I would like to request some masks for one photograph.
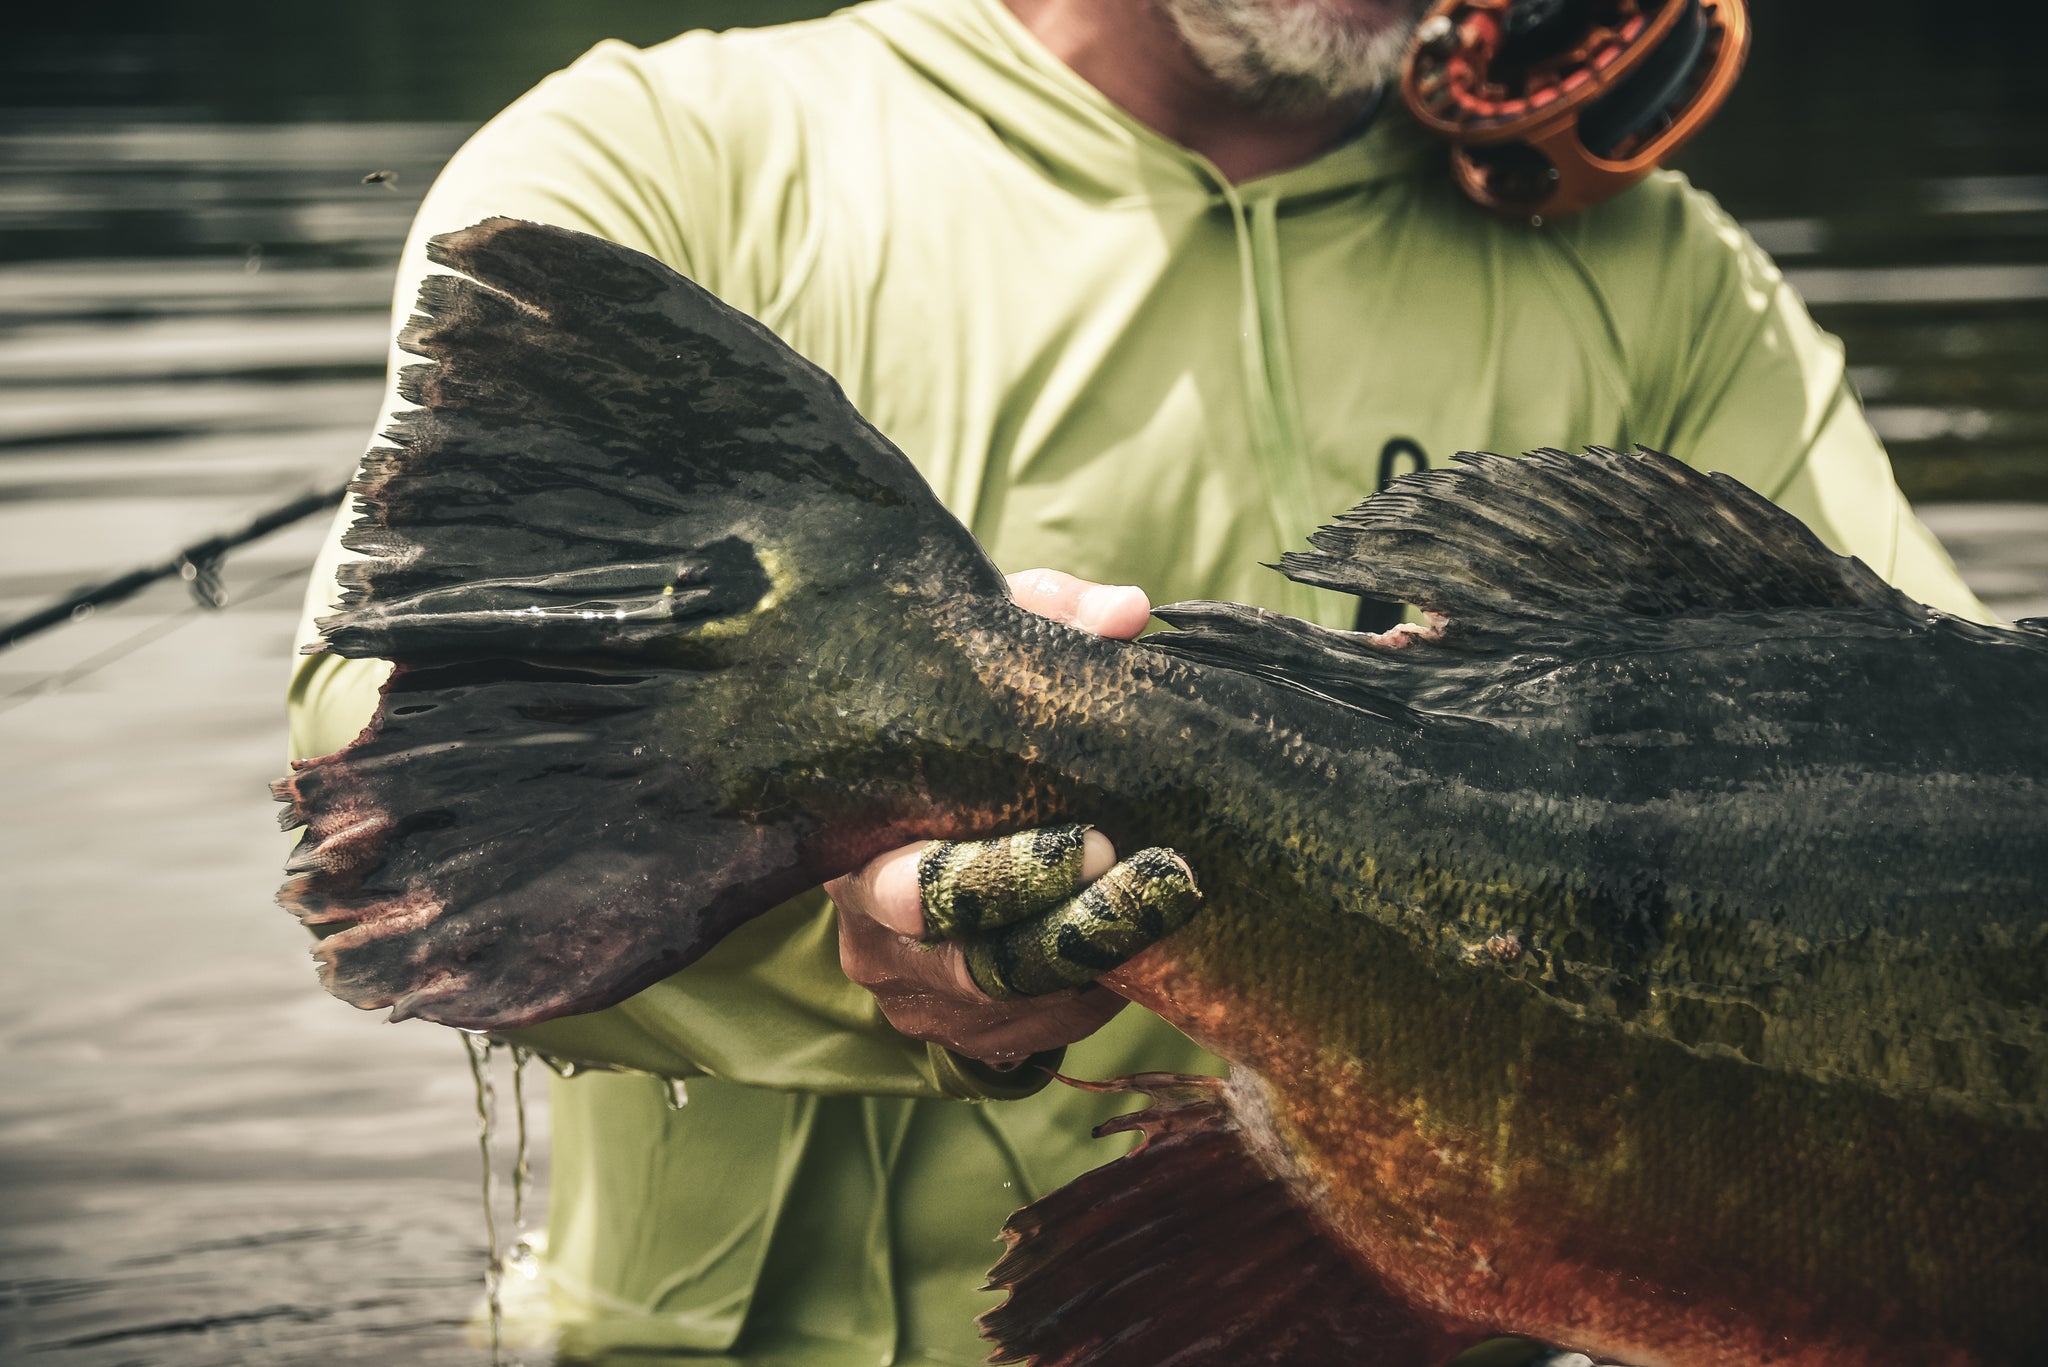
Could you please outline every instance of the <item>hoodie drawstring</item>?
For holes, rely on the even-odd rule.
[[[1263,471],[1269,514],[1280,551],[1299,549],[1308,534],[1319,525],[1308,450],[1288,345],[1277,228],[1278,196],[1263,195],[1247,202],[1232,185],[1218,177],[1219,191],[1231,212],[1240,272],[1240,341],[1252,441]],[[1287,612],[1308,620],[1317,620],[1321,594],[1309,587],[1287,581]]]

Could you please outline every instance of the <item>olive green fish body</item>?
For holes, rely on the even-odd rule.
[[[1017,609],[993,565],[831,383],[758,327],[644,257],[566,231],[497,221],[435,241],[436,259],[472,278],[431,280],[405,344],[429,361],[406,379],[416,403],[366,466],[347,593],[326,648],[398,662],[371,730],[278,785],[303,839],[283,899],[317,931],[330,988],[358,1004],[489,1030],[607,1005],[686,965],[748,917],[897,845],[1091,821],[1126,852],[1165,846],[1186,859],[1205,897],[1192,922],[1105,979],[1232,1061],[1231,1086],[1153,1082],[1145,1148],[1018,1214],[996,1280],[1013,1294],[985,1323],[1008,1361],[1125,1367],[1430,1363],[1493,1333],[1523,1334],[1635,1365],[2023,1363],[2048,1339],[2048,632],[1960,623],[1911,603],[1740,486],[1653,455],[1490,457],[1399,481],[1282,561],[1299,581],[1422,605],[1432,625],[1365,637],[1223,603],[1161,608],[1174,630],[1133,644],[1092,638]],[[1086,936],[1025,946],[998,972],[1052,986],[1109,961]],[[1122,934],[1149,913],[1130,899],[1102,921]]]
[[[933,833],[914,808],[968,813],[973,830],[1089,817],[1121,847],[1171,845],[1199,872],[1208,907],[1186,931],[1111,981],[1265,1083],[1244,1102],[1287,1139],[1320,1211],[1393,1286],[1448,1320],[1549,1338],[1627,1361],[2009,1361],[2048,1336],[2048,1165],[2043,1164],[2048,912],[2048,709],[2041,652],[2010,633],[1942,619],[1911,626],[1808,610],[1660,633],[1625,656],[1521,659],[1502,669],[1485,715],[1409,725],[1233,672],[1085,637],[996,602],[964,602],[923,653],[956,662],[921,708],[940,719],[904,752],[932,785],[878,844]],[[893,791],[877,736],[845,759],[868,797]],[[989,791],[1021,795],[998,809],[976,802]],[[1003,759],[948,772],[963,754]]]

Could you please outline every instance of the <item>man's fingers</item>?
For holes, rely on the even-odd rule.
[[[1138,586],[1097,584],[1056,570],[1032,569],[1007,576],[1014,601],[1029,610],[1078,629],[1118,639],[1130,639],[1141,633],[1150,615],[1149,598]]]
[[[1199,908],[1201,897],[1187,864],[1174,851],[1156,846],[1117,864],[1074,897],[1041,915],[964,941],[966,972],[981,990],[997,1001],[1028,997],[1084,986],[1184,925]]]
[[[852,911],[887,928],[895,935],[917,939],[925,937],[925,927],[918,886],[918,863],[928,841],[885,852],[855,872],[825,885],[827,894],[842,911]]]
[[[849,979],[867,988],[885,1002],[885,1012],[893,1021],[904,1002],[918,1002],[931,1011],[939,1002],[985,1010],[993,1005],[974,984],[966,968],[961,947],[956,944],[927,944],[903,935],[858,910],[840,906],[841,964]]]
[[[1093,985],[1083,989],[1017,1003],[998,1004],[998,1009],[1008,1007],[1011,1014],[995,1017],[985,1024],[963,1033],[949,1046],[955,1052],[991,1063],[1008,1063],[1085,1038],[1103,1026],[1129,1003],[1105,987]]]
[[[1121,1009],[1124,1000],[1092,982],[1096,972],[1121,962],[1183,920],[1173,874],[1187,872],[1176,856],[1161,851],[1173,869],[1118,866],[1108,838],[1081,826],[1013,835],[997,841],[933,846],[913,845],[889,852],[826,887],[839,912],[841,962],[850,980],[872,991],[885,1017],[902,1032],[984,1059],[1015,1059],[1085,1037]],[[1149,621],[1150,601],[1136,586],[1099,584],[1042,568],[1010,576],[1011,593],[1019,606],[1075,628],[1120,640],[1137,636]],[[993,983],[1008,997],[1032,1000],[993,1001],[983,989]],[[1092,894],[1075,890],[1098,877],[1111,885]],[[978,974],[969,970],[970,957],[984,965]],[[1184,898],[1197,897],[1188,878]]]
[[[872,991],[891,1025],[912,1037],[936,1041],[957,1053],[993,1063],[1013,1061],[1084,1038],[1117,1014],[1127,1003],[1118,994],[1096,985],[1020,1001],[992,1002],[968,977],[960,944],[924,945],[899,935],[869,917],[842,907],[839,919],[841,963],[849,978]]]
[[[1114,847],[1099,831],[1084,827],[1047,828],[1050,833],[1081,831],[1079,874],[1068,886],[1044,886],[1061,871],[1045,869],[1043,861],[1050,856],[1033,854],[1035,831],[979,842],[929,842],[899,848],[877,857],[861,869],[827,885],[826,890],[837,906],[853,909],[902,936],[918,939],[937,939],[972,932],[976,925],[998,925],[1043,911],[1072,895],[1082,883],[1098,878],[1116,862]],[[937,889],[937,914],[931,914],[933,895],[925,891],[925,869],[942,861],[947,868],[965,868]],[[1002,904],[1007,897],[1021,893],[1029,903],[1011,912]],[[1054,833],[1047,843],[1057,852],[1072,838]]]
[[[1107,838],[1083,825],[1065,825],[1032,829],[988,840],[931,843],[918,859],[917,878],[926,939],[959,939],[983,933],[1044,912],[1072,897],[1089,880],[1099,876],[1114,864],[1114,850]]]
[[[840,959],[849,979],[871,990],[889,1022],[907,1035],[939,1042],[961,1054],[993,1061],[1021,1058],[1086,1036],[1121,1009],[1123,998],[1095,984],[1094,978],[1179,927],[1200,900],[1184,863],[1169,850],[1150,850],[1119,864],[1109,839],[1085,827],[1070,827],[964,844],[912,845],[889,852],[826,887],[839,909]],[[919,865],[931,849],[934,881],[949,885],[928,916]]]

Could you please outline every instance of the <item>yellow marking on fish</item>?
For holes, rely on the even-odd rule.
[[[743,635],[753,629],[753,622],[780,606],[785,598],[785,591],[795,583],[801,583],[800,578],[791,574],[788,562],[773,548],[759,541],[751,542],[751,549],[769,584],[768,590],[745,612],[729,614],[707,620],[696,629],[694,635],[713,639]],[[672,585],[664,592],[673,593]]]

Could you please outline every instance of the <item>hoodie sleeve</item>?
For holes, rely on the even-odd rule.
[[[1859,557],[1906,593],[1945,611],[1979,620],[1992,620],[1899,491],[1887,456],[1848,381],[1840,342],[1820,329],[1774,263],[1715,201],[1673,173],[1661,174],[1588,217],[1578,248],[1595,259],[1618,263],[1617,278],[1607,281],[1609,298],[1638,303],[1623,315],[1622,330],[1640,439],[1705,468],[1729,472],[1801,518],[1835,550]]]
[[[803,128],[795,105],[766,61],[754,60],[759,37],[723,39],[699,32],[643,52],[609,41],[545,81],[478,132],[452,159],[425,198],[401,257],[394,299],[394,329],[406,320],[428,266],[427,239],[499,214],[574,228],[636,248],[693,277],[740,308],[760,315],[780,297],[810,234],[803,183]],[[614,1008],[519,1032],[520,1043],[585,1064],[631,1068],[673,1077],[711,1075],[749,1084],[819,1092],[978,1099],[1026,1095],[1045,1085],[1041,1068],[999,1073],[892,1030],[869,995],[846,980],[838,965],[832,912],[819,895],[769,913],[695,966]],[[293,756],[323,756],[352,741],[371,718],[387,665],[319,653],[297,662],[286,699]],[[313,571],[299,640],[317,640],[316,618],[332,611],[336,568],[347,555],[337,540],[353,516],[345,506]],[[412,360],[393,346],[382,413],[397,410],[396,372]]]

